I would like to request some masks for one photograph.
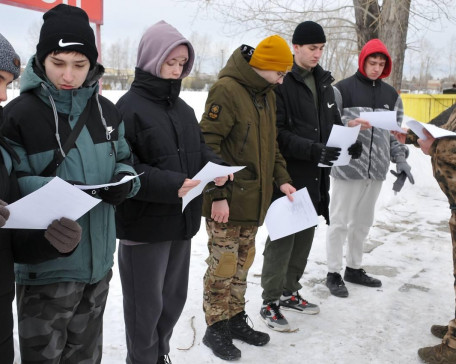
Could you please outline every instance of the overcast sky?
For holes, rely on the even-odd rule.
[[[216,47],[219,41],[225,48],[232,49],[245,42],[250,42],[253,47],[265,37],[253,34],[248,35],[244,32],[236,34],[229,33],[226,26],[216,21],[204,12],[198,12],[196,4],[170,0],[104,0],[104,23],[101,28],[102,42],[106,46],[121,38],[128,38],[137,45],[144,30],[160,20],[164,20],[176,27],[185,37],[190,37],[193,32],[208,36]],[[32,39],[31,33],[38,33],[41,25],[43,13],[36,11],[0,4],[0,31],[13,45],[22,57],[29,57],[34,51],[37,39]]]
[[[195,3],[175,0],[104,0],[104,24],[101,28],[103,45],[104,49],[116,40],[128,38],[136,45],[145,29],[160,20],[164,20],[176,27],[185,37],[190,37],[193,32],[203,35],[207,35],[212,47],[218,52],[223,48],[231,51],[243,43],[254,46],[269,34],[247,33],[241,29],[237,32],[228,26],[219,21],[214,20],[214,16],[203,11],[199,12]],[[22,58],[26,59],[34,53],[37,39],[36,39],[42,20],[43,13],[12,6],[0,4],[0,32],[11,42]],[[429,44],[436,59],[433,67],[437,75],[447,75],[448,63],[448,49],[451,38],[456,36],[456,25],[445,22],[441,25],[436,23],[432,25],[435,31],[429,30],[422,30],[419,35],[423,34],[429,40]],[[417,64],[420,56],[418,52],[408,52],[404,69],[404,76],[410,76],[410,66],[414,64],[413,73],[417,73]],[[412,29],[409,33],[409,42],[418,36]],[[455,68],[456,60],[451,67]]]

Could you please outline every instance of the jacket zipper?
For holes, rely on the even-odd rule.
[[[251,125],[250,121],[247,126],[247,131],[241,148],[240,153],[241,155],[243,152],[244,148],[246,144],[250,129]]]
[[[374,135],[374,131],[375,131],[374,127],[372,127],[371,138],[369,152],[369,161],[367,173],[368,175],[369,180],[370,178],[370,171],[372,159],[371,154],[372,156],[372,151]],[[372,111],[375,111],[375,90],[376,84],[374,79],[372,82],[373,89],[372,98]]]

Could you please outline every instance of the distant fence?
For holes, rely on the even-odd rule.
[[[456,102],[456,94],[406,94],[402,93],[401,96],[404,106],[404,114],[421,122],[428,122],[451,106]]]

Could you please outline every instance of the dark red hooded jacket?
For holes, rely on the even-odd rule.
[[[383,71],[379,78],[385,78],[389,76],[391,72],[392,66],[392,61],[390,56],[386,47],[382,41],[378,39],[372,39],[365,44],[360,53],[358,63],[359,70],[363,75],[367,77],[365,73],[364,68],[365,61],[369,55],[376,53],[380,53],[384,54],[387,58],[387,62],[386,63]]]

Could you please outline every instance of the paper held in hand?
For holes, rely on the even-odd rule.
[[[127,182],[135,178],[137,178],[145,172],[143,172],[138,175],[127,175],[123,177],[120,181],[111,183],[95,185],[73,185],[77,188],[83,190],[95,189],[99,189],[112,186],[116,186]]]
[[[449,136],[452,137],[456,136],[456,133],[448,130],[437,127],[436,125],[419,122],[415,120],[410,120],[406,122],[407,125],[420,139],[425,140],[427,139],[426,135],[423,133],[423,129],[426,129],[434,138],[447,137]]]
[[[290,201],[287,196],[282,197],[276,200],[270,205],[265,218],[265,223],[268,230],[271,241],[290,235],[309,228],[318,225],[318,217],[306,187],[292,194],[294,201]]]
[[[341,166],[348,165],[352,157],[348,153],[348,148],[356,142],[361,126],[362,125],[358,125],[354,127],[346,127],[338,125],[333,125],[330,135],[326,144],[329,147],[337,147],[341,148],[340,154],[337,160],[333,162],[333,166]],[[330,167],[330,166],[320,163],[317,165],[320,167]]]
[[[57,177],[55,177],[48,183],[42,187],[17,201],[7,206],[10,212],[10,216],[3,228],[30,229],[46,229],[51,224],[53,220],[65,217],[74,220],[76,220],[98,204],[102,200],[94,198],[72,185]]]
[[[200,184],[190,190],[182,199],[182,212],[188,203],[196,197],[201,194],[205,186],[216,178],[219,177],[226,176],[232,173],[235,173],[246,167],[244,166],[234,166],[236,167],[218,165],[209,161],[191,180],[201,180]]]
[[[403,129],[398,125],[397,116],[397,111],[376,111],[374,112],[360,112],[360,118],[369,121],[372,127],[375,127],[391,131],[396,131],[401,133],[405,133]]]

